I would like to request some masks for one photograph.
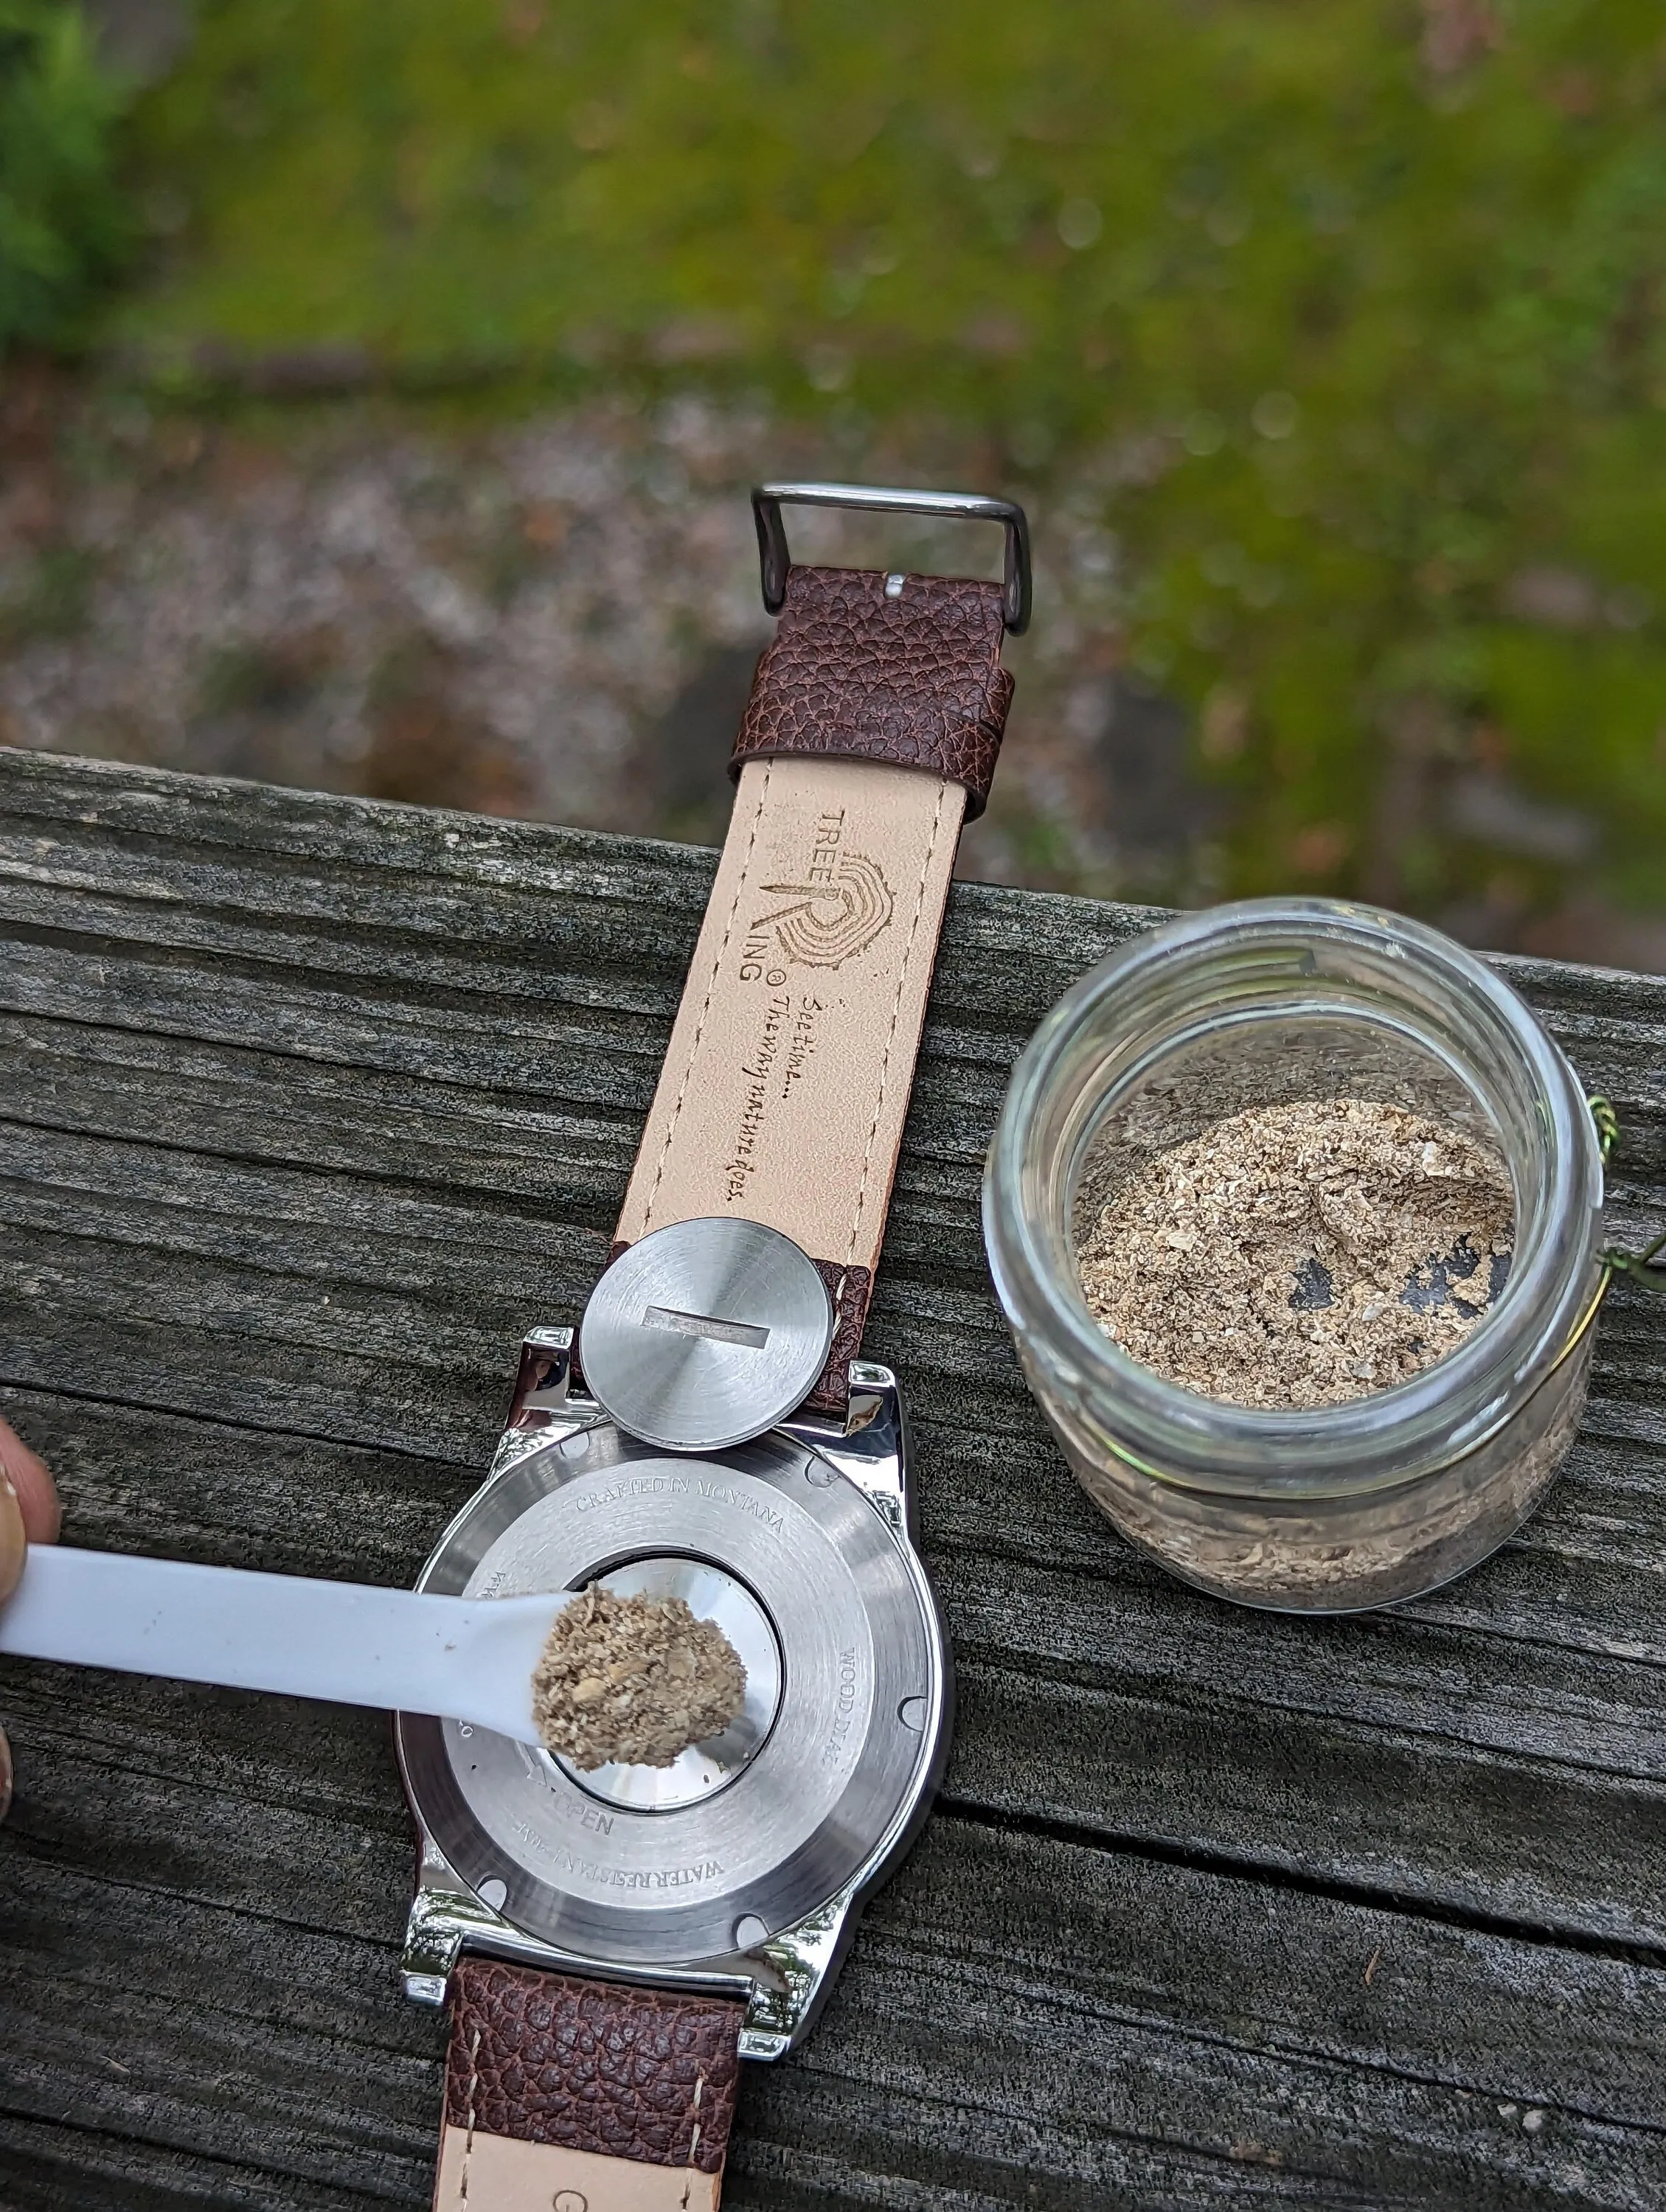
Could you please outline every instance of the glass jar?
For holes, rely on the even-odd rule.
[[[1071,989],[1043,1020],[1017,1065],[989,1157],[984,1188],[984,1231],[994,1280],[1031,1387],[1087,1494],[1128,1538],[1191,1583],[1243,1603],[1288,1611],[1345,1612],[1408,1599],[1441,1584],[1489,1554],[1539,1503],[1572,1442],[1584,1402],[1596,1310],[1606,1279],[1601,1253],[1602,1158],[1593,1118],[1570,1064],[1523,1000],[1476,957],[1437,932],[1389,913],[1321,899],[1250,901],[1188,915],[1120,949]],[[1382,1100],[1458,1126],[1501,1155],[1514,1184],[1515,1241],[1508,1276],[1479,1322],[1455,1349],[1408,1381],[1340,1404],[1272,1411],[1224,1402],[1180,1388],[1127,1356],[1093,1320],[1078,1279],[1077,1246],[1122,1177],[1228,1114],[1275,1103],[1342,1097]]]

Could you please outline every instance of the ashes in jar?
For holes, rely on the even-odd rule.
[[[1228,1115],[1170,1149],[1151,1152],[1104,1194],[1089,1191],[1077,1261],[1084,1297],[1097,1323],[1128,1355],[1172,1382],[1206,1397],[1256,1408],[1336,1405],[1402,1382],[1447,1355],[1471,1332],[1508,1277],[1514,1224],[1511,1180],[1500,1153],[1469,1131],[1390,1102],[1341,1097],[1275,1102]]]

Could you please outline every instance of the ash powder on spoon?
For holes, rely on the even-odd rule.
[[[691,1746],[721,1734],[741,1712],[747,1677],[733,1644],[714,1621],[698,1620],[683,1599],[617,1595],[593,1583],[558,1614],[532,1677],[533,1718],[546,1748],[586,1771],[612,1762],[666,1767]]]

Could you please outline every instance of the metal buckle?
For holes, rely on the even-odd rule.
[[[976,495],[919,491],[816,483],[775,483],[753,488],[751,500],[759,544],[763,604],[771,614],[778,613],[784,604],[790,558],[780,511],[781,502],[1000,522],[1005,531],[1003,617],[1006,630],[1018,635],[1028,628],[1031,609],[1031,568],[1028,525],[1023,509],[1014,502]]]

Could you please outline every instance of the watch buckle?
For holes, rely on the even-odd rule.
[[[779,613],[784,604],[791,561],[780,509],[782,502],[1000,523],[1006,534],[1002,611],[1005,629],[1016,636],[1029,627],[1032,601],[1031,562],[1028,524],[1023,509],[1014,502],[979,495],[857,486],[814,482],[780,482],[755,486],[751,495],[759,544],[763,605],[770,614]]]

